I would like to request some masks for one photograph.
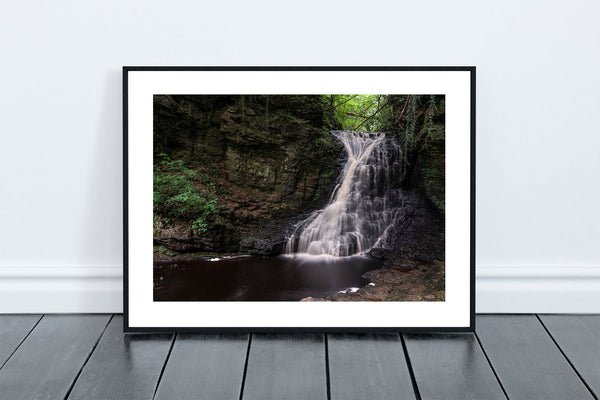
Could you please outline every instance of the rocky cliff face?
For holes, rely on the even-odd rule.
[[[335,161],[342,150],[332,137],[326,124],[326,112],[321,96],[194,96],[154,95],[155,203],[155,243],[176,251],[238,252],[243,241],[243,251],[262,253],[265,240],[254,235],[261,228],[277,229],[277,221],[286,220],[311,208],[325,195],[335,177]],[[181,187],[178,194],[170,193],[160,185],[176,181]]]
[[[403,186],[407,188],[417,188],[437,210],[443,214],[445,210],[445,95],[394,95],[389,99],[393,109],[392,116],[391,129],[399,131],[400,140],[404,143],[405,161],[403,167]]]

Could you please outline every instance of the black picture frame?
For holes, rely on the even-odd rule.
[[[280,332],[307,332],[330,333],[361,332],[395,332],[418,333],[467,332],[475,332],[475,259],[476,199],[475,195],[476,141],[476,66],[376,66],[364,67],[342,66],[248,66],[210,66],[198,67],[176,66],[123,66],[123,73],[123,236],[123,312],[124,332],[129,333],[239,333]],[[227,327],[181,327],[131,326],[130,321],[130,306],[129,241],[130,228],[129,221],[129,152],[131,148],[129,142],[129,74],[136,71],[303,71],[450,71],[462,71],[470,74],[470,219],[469,224],[470,228],[469,273],[470,277],[469,326],[459,327],[349,327]]]

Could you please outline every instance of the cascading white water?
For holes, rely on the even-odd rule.
[[[341,178],[332,195],[330,202],[324,209],[313,212],[307,219],[300,223],[286,244],[286,254],[303,253],[311,255],[350,256],[369,250],[376,245],[396,218],[396,212],[401,202],[401,193],[397,187],[400,179],[402,156],[401,148],[398,142],[384,133],[350,132],[333,132],[344,145],[348,158],[341,174]]]

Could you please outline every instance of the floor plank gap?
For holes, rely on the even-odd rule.
[[[16,347],[2,364],[0,367],[1,370],[25,341],[29,336],[35,329],[40,322],[44,316],[46,314],[43,314],[33,326],[26,335],[19,343]]]
[[[154,400],[155,398],[160,384],[165,370],[169,360],[172,351],[178,334],[174,333],[172,338],[169,350],[166,357],[160,373],[158,378],[152,399]]]
[[[327,400],[331,400],[331,379],[330,375],[329,356],[328,335],[329,334],[325,334],[324,336],[325,346],[325,360],[326,374],[327,396]]]
[[[404,354],[405,358],[407,364],[410,377],[413,387],[414,395],[415,393],[416,400],[422,400],[418,386],[413,369],[404,338],[404,334],[399,334]]]
[[[246,378],[249,358],[253,334],[249,334],[248,337],[248,343],[247,347],[246,356],[243,373],[242,378],[240,393],[239,400],[243,399],[244,390]]]
[[[101,333],[94,344],[90,352],[71,383],[64,397],[64,400],[68,399],[73,389],[83,370],[86,365],[97,347],[102,337],[106,331],[110,323],[114,317],[114,314],[112,314]]]
[[[497,373],[494,367],[491,362],[489,357],[484,347],[481,342],[480,338],[476,332],[474,332],[474,335],[484,355],[486,360],[496,379],[503,393],[507,400],[510,400],[506,391],[502,383],[499,378]]]
[[[576,374],[595,400],[599,399],[586,381],[565,353],[546,326],[538,314],[534,314],[544,329],[558,349],[563,356]]]

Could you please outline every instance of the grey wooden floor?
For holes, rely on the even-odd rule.
[[[161,334],[123,335],[121,315],[0,315],[0,399],[187,399],[302,400],[440,399],[597,399],[600,394],[600,315],[478,315],[476,334],[446,334],[424,335],[387,333],[379,334]]]

